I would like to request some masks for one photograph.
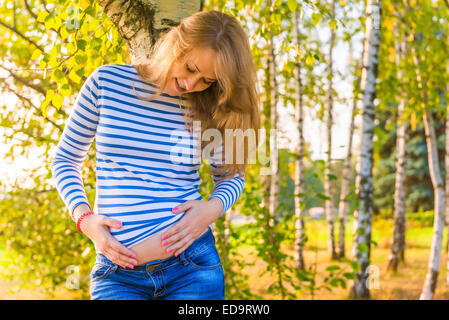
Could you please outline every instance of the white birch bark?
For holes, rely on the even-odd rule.
[[[346,218],[348,210],[348,202],[347,198],[351,177],[351,168],[352,152],[353,138],[355,123],[355,115],[357,111],[357,99],[358,98],[354,97],[350,123],[348,147],[347,155],[344,161],[342,175],[342,182],[340,194],[339,205],[339,250],[338,254],[341,258],[345,257],[345,234]]]
[[[428,155],[429,169],[434,190],[434,222],[430,256],[429,260],[428,271],[420,298],[420,300],[432,300],[435,292],[440,266],[443,233],[444,231],[444,211],[445,207],[444,200],[445,193],[439,165],[437,143],[433,119],[431,110],[427,109],[424,115],[424,122],[426,138],[426,142],[428,150]]]
[[[353,137],[355,129],[355,117],[357,113],[357,105],[359,100],[360,88],[361,75],[360,75],[363,64],[363,58],[365,50],[365,42],[364,40],[362,53],[358,67],[357,72],[354,91],[353,104],[351,114],[351,119],[349,131],[347,156],[344,161],[342,175],[342,182],[340,194],[339,205],[339,250],[338,254],[340,258],[345,257],[345,234],[346,220],[349,204],[347,197],[349,193],[349,188],[351,177],[352,148],[353,146]],[[352,47],[350,44],[350,49],[352,52]]]
[[[395,182],[394,205],[394,217],[393,240],[389,257],[388,265],[388,269],[397,273],[399,262],[404,261],[405,247],[406,219],[406,211],[405,204],[406,196],[405,192],[406,166],[407,157],[406,153],[408,137],[408,122],[403,120],[404,110],[407,100],[405,91],[398,107],[396,142],[396,171]],[[397,65],[400,65],[400,61],[408,55],[408,46],[407,35],[405,38],[396,48],[397,56],[396,54]],[[398,79],[401,80],[403,76],[402,70],[399,70],[398,75]]]
[[[419,300],[429,300],[433,299],[437,283],[438,276],[440,268],[442,245],[442,241],[444,229],[445,192],[439,164],[437,142],[432,111],[427,108],[423,116],[426,140],[429,170],[434,191],[434,222],[428,269],[421,295]],[[424,80],[421,75],[420,68],[420,60],[416,51],[412,46],[412,52],[417,72],[417,80],[419,89],[424,91],[426,86],[423,82]],[[423,100],[427,102],[427,93],[423,91]],[[422,107],[426,107],[424,103]]]
[[[177,25],[185,18],[201,10],[202,0],[97,0],[105,13],[116,26],[119,32],[125,41],[128,48],[132,64],[143,63],[148,56],[151,48],[157,38],[171,27]]]
[[[362,100],[362,114],[361,137],[360,149],[358,157],[356,185],[356,192],[360,204],[355,213],[353,256],[358,262],[360,266],[360,270],[357,274],[357,278],[352,282],[351,291],[352,295],[363,298],[369,298],[368,277],[368,267],[370,263],[371,230],[372,216],[372,187],[373,145],[374,123],[374,102],[376,91],[376,84],[380,38],[381,1],[369,0],[366,9],[367,14],[366,23],[365,45],[366,49],[363,59],[363,66],[361,82]]]
[[[331,30],[330,42],[329,44],[328,67],[328,80],[327,101],[326,118],[327,140],[327,155],[324,173],[324,188],[326,196],[331,198],[325,201],[325,208],[328,227],[328,252],[332,260],[337,258],[336,248],[335,244],[334,225],[335,218],[334,211],[334,207],[332,193],[332,187],[330,175],[331,175],[332,147],[333,102],[333,52],[335,40],[335,31]],[[335,16],[335,0],[333,0],[332,2],[331,15],[333,19]]]
[[[304,217],[303,219],[304,209],[304,144],[303,126],[304,118],[303,91],[301,73],[301,63],[298,56],[294,72],[296,83],[295,116],[295,120],[297,125],[298,139],[296,147],[295,174],[295,185],[294,189],[295,209],[295,214],[296,222],[295,227],[296,231],[295,242],[295,258],[298,269],[305,270],[304,254],[305,232]],[[301,44],[298,17],[298,12],[296,9],[293,13],[293,35],[295,43],[299,49]]]

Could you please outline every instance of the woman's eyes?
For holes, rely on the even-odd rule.
[[[191,73],[193,73],[196,71],[191,69],[190,69],[188,65],[186,64],[185,66],[187,71]],[[203,82],[207,85],[210,85],[214,83],[215,82],[209,82],[204,79],[203,78]]]

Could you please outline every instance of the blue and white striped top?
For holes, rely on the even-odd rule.
[[[183,112],[179,106],[179,97],[174,97],[164,94],[150,102],[138,98],[133,91],[133,86],[139,96],[150,97],[157,91],[157,87],[141,80],[133,65],[104,65],[96,69],[87,79],[80,90],[52,159],[51,168],[56,187],[71,216],[76,206],[83,203],[89,205],[84,188],[80,168],[95,137],[96,163],[96,195],[94,213],[103,215],[122,221],[122,229],[111,229],[112,235],[126,247],[130,247],[144,240],[156,232],[169,226],[179,220],[185,213],[175,214],[170,210],[177,205],[189,200],[202,200],[199,188],[201,181],[198,171],[201,163],[199,153],[194,151],[199,140],[197,136],[190,133],[185,125]],[[244,179],[237,174],[231,178],[224,179],[223,175],[213,175],[214,187],[211,196],[219,199],[223,205],[222,215],[235,203],[243,191]],[[208,158],[212,168],[218,167],[222,144],[215,155]]]

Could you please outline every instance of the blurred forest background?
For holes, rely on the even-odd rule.
[[[277,131],[277,144],[267,135],[265,146],[270,163],[256,163],[247,170],[244,192],[231,210],[215,223],[217,245],[225,271],[227,299],[449,299],[449,289],[447,223],[449,219],[449,131],[448,95],[449,89],[449,2],[445,0],[322,0],[233,1],[185,1],[195,10],[219,10],[236,17],[248,33],[258,71],[263,125],[267,133]],[[145,26],[126,17],[134,12],[145,12],[153,2],[165,8],[176,8],[177,1],[113,1],[120,15],[105,11],[105,1],[29,0],[0,1],[0,106],[1,110],[0,255],[0,299],[88,299],[89,273],[95,258],[94,247],[88,238],[78,233],[51,179],[49,160],[62,132],[77,93],[87,76],[100,65],[130,63],[136,58],[129,54],[134,38]],[[95,149],[94,142],[82,169],[85,188],[92,205],[95,198]],[[206,198],[214,187],[203,163],[201,192]],[[163,27],[153,30],[152,39],[163,31],[164,11],[156,11],[154,25]],[[261,174],[269,166],[272,174]]]

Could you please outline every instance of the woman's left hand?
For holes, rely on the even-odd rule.
[[[178,210],[173,209],[173,213],[181,213],[185,211],[185,215],[177,222],[163,232],[161,245],[166,248],[167,253],[173,252],[174,255],[177,256],[190,246],[208,227],[212,223],[220,217],[222,210],[222,202],[217,198],[212,198],[207,201],[197,200],[189,200],[177,206]]]

